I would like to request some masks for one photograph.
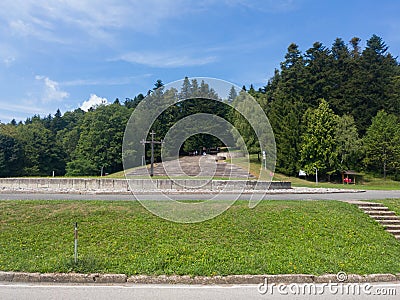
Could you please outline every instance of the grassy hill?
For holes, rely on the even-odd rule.
[[[145,210],[138,202],[94,201],[0,201],[0,271],[65,272],[145,274],[214,275],[239,274],[317,274],[343,272],[360,274],[377,273],[400,273],[400,243],[382,227],[353,205],[335,201],[263,201],[255,209],[249,209],[246,201],[239,201],[223,214],[211,220],[195,224],[178,224],[163,220]],[[73,261],[74,238],[73,230],[76,221],[79,225],[79,260],[76,265]],[[400,198],[390,204],[399,208]]]

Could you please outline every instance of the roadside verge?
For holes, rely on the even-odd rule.
[[[205,276],[184,276],[172,275],[168,276],[164,275],[155,276],[139,275],[128,276],[124,274],[101,274],[97,273],[91,274],[69,273],[35,273],[13,272],[6,272],[0,271],[0,282],[53,283],[69,283],[86,284],[90,283],[107,284],[119,284],[123,283],[142,284],[190,284],[201,285],[224,284],[259,284],[267,280],[272,283],[280,283],[284,284],[297,283],[355,283],[378,282],[393,282],[400,281],[400,273],[396,274],[372,274],[366,275],[346,274],[344,279],[337,274],[326,274],[317,276],[305,274],[258,275],[238,275],[216,276],[209,277]]]

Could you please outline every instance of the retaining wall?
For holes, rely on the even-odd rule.
[[[127,179],[118,179],[104,178],[100,179],[78,178],[0,178],[0,190],[45,190],[66,191],[70,190],[87,191],[105,191],[126,192],[138,190],[152,190],[156,189],[167,190],[204,190],[219,191],[223,190],[227,191],[232,190],[255,190],[259,191],[269,189],[291,189],[291,182],[273,182],[238,180],[201,180],[179,179],[175,180],[169,179],[156,179],[152,180],[146,179],[129,179],[129,184]]]

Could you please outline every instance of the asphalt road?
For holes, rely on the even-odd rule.
[[[30,300],[41,299],[45,300],[50,299],[86,299],[107,300],[112,299],[131,300],[138,299],[142,300],[151,299],[175,300],[186,299],[230,299],[277,299],[281,300],[296,299],[344,299],[348,300],[353,299],[398,299],[400,292],[400,283],[385,284],[381,283],[368,284],[359,284],[361,291],[354,293],[353,288],[342,288],[338,285],[329,287],[318,284],[315,285],[315,290],[318,296],[309,293],[311,289],[304,288],[304,285],[288,285],[279,287],[275,285],[272,295],[270,287],[265,294],[259,293],[265,291],[257,285],[208,286],[172,285],[123,285],[101,286],[87,285],[83,286],[75,285],[14,284],[0,283],[0,299],[5,300],[23,299]]]
[[[317,194],[295,194],[291,193],[279,194],[266,194],[263,199],[268,200],[367,200],[393,198],[400,198],[400,190],[392,191],[372,190],[358,193],[339,193]],[[32,193],[0,193],[0,201],[3,200],[105,200],[128,201],[136,200],[133,195],[111,195],[97,194],[64,194]],[[171,194],[167,195],[172,199],[179,200],[206,200],[210,198],[210,194],[204,193],[205,194],[198,193],[194,194]],[[146,200],[157,200],[160,196],[156,193],[152,194],[151,193],[144,195],[140,195],[141,199]],[[233,197],[237,197],[237,194],[219,194],[219,198],[222,200],[229,200]],[[242,194],[239,198],[239,200],[247,200],[250,196],[247,194]]]

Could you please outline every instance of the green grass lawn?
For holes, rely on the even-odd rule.
[[[178,224],[163,220],[149,213],[138,202],[103,201],[0,201],[0,270],[39,272],[104,272],[132,274],[177,274],[200,275],[303,273],[312,274],[335,273],[342,271],[361,274],[374,273],[400,273],[400,243],[379,225],[353,205],[334,201],[263,201],[255,209],[248,209],[247,202],[239,201],[219,217],[198,224]],[[73,262],[73,230],[75,221],[79,223],[79,261],[76,266]]]

